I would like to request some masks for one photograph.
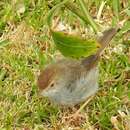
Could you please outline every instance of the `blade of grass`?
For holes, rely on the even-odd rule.
[[[49,13],[47,17],[47,22],[50,29],[51,26],[52,18],[54,14],[57,9],[62,7],[62,5],[63,7],[65,3],[69,1],[70,0],[63,0],[65,1],[61,2],[52,8]]]
[[[113,10],[116,17],[117,21],[119,21],[119,6],[120,8],[119,0],[113,0],[112,2],[113,6]]]
[[[0,43],[0,48],[1,48],[9,44],[10,42],[7,40],[1,40]]]
[[[102,1],[102,2],[99,8],[97,15],[97,19],[100,20],[101,15],[104,7],[106,3],[106,1]]]
[[[68,10],[69,10],[81,19],[87,24],[89,23],[88,20],[83,14],[78,7],[77,8],[75,4],[71,2],[67,2],[65,5]]]
[[[88,20],[89,23],[92,27],[96,34],[98,32],[98,28],[96,24],[90,15],[87,8],[86,9],[85,2],[82,0],[78,0],[79,4],[81,8],[81,9]]]

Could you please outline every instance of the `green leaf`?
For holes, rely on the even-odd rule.
[[[99,42],[98,44],[97,41],[90,39],[92,40],[87,40],[79,37],[77,36],[72,35],[68,35],[62,32],[56,32],[52,31],[52,36],[54,40],[54,44],[55,43],[57,48],[63,55],[67,57],[78,58],[87,57],[91,55],[96,53],[97,50],[100,46]]]

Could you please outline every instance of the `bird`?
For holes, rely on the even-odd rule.
[[[95,95],[95,94],[98,90],[99,86],[98,84],[99,70],[98,63],[100,59],[102,52],[108,45],[112,39],[117,33],[119,31],[119,27],[113,27],[103,32],[103,35],[97,39],[98,42],[101,46],[94,55],[90,55],[90,56],[79,60],[75,59],[64,58],[56,61],[57,62],[48,65],[42,70],[41,71],[37,79],[37,85],[39,89],[40,94],[45,97],[49,98],[53,103],[66,106],[73,106],[83,102],[88,98],[91,96]]]

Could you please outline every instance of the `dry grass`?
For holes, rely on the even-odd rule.
[[[130,45],[126,37],[124,42],[120,34],[116,36],[109,47],[107,48],[102,57],[99,65],[100,69],[100,76],[99,80],[100,88],[99,92],[96,95],[81,112],[78,118],[75,119],[71,118],[65,118],[70,116],[78,110],[82,104],[78,105],[73,108],[62,108],[51,103],[45,98],[39,96],[36,84],[36,80],[40,69],[49,62],[54,59],[57,53],[48,34],[47,28],[45,25],[42,29],[40,22],[37,25],[36,18],[38,10],[41,14],[43,10],[41,8],[40,3],[34,6],[33,1],[25,4],[30,4],[32,7],[32,11],[27,10],[27,12],[22,14],[23,18],[17,22],[13,23],[7,20],[10,25],[6,24],[5,28],[1,27],[3,31],[1,37],[1,41],[6,39],[10,42],[6,45],[0,47],[0,112],[0,130],[13,130],[11,129],[19,130],[23,129],[24,130],[83,130],[129,130],[130,128],[129,123],[130,125],[130,99],[130,63],[129,59],[130,53]],[[109,20],[99,19],[105,29],[106,23],[103,22],[108,20],[108,26],[110,23],[110,19]],[[79,27],[79,20],[76,24],[76,28],[78,28],[81,33],[84,32],[84,28]],[[73,18],[69,13],[69,18],[76,20],[74,16]],[[28,23],[28,19],[30,19],[31,23]],[[105,16],[107,19],[107,12]],[[41,18],[39,14],[38,18]],[[11,16],[13,14],[8,14]],[[12,20],[15,21],[16,19]]]

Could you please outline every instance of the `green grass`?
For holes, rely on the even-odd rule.
[[[56,54],[57,54],[52,42],[48,33],[45,16],[49,9],[47,1],[43,0],[38,0],[38,2],[25,0],[23,5],[27,9],[19,15],[13,6],[19,5],[20,1],[13,5],[11,2],[5,1],[0,2],[1,8],[0,16],[1,20],[0,23],[0,27],[1,41],[6,39],[10,42],[0,42],[0,130],[12,130],[14,129],[19,130],[23,129],[34,130],[40,130],[52,128],[52,130],[57,130],[69,126],[73,127],[75,129],[76,126],[70,123],[66,120],[64,120],[64,116],[66,116],[72,113],[69,109],[56,106],[48,101],[48,99],[39,96],[37,87],[36,82],[39,71],[42,68],[48,63],[54,59]],[[116,125],[120,130],[124,130],[129,127],[125,124],[130,123],[130,111],[129,113],[130,105],[130,63],[129,59],[130,53],[130,45],[128,41],[122,41],[122,35],[118,35],[111,43],[111,45],[107,48],[102,57],[99,64],[100,70],[100,75],[99,79],[100,89],[96,95],[93,99],[85,108],[81,113],[87,117],[83,122],[82,125],[78,125],[79,129],[87,130],[90,126],[92,130],[96,129],[103,130],[112,130]],[[61,18],[73,25],[79,27],[79,23],[72,14],[71,12],[64,14],[61,10]],[[95,4],[97,8],[99,1],[97,0]],[[84,24],[82,22],[80,27],[84,28]],[[49,3],[54,4],[59,0],[55,1]],[[90,8],[94,7],[90,3]],[[70,16],[67,20],[65,16]],[[119,113],[121,111],[124,115],[124,116]],[[107,24],[106,22],[103,26],[105,27]],[[112,120],[114,116],[115,120],[113,122]],[[108,5],[111,5],[109,1],[108,0]],[[83,29],[79,28],[79,32]],[[79,106],[74,108],[79,109]]]

